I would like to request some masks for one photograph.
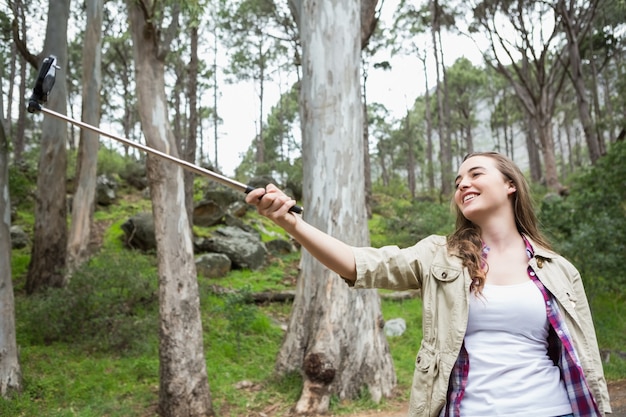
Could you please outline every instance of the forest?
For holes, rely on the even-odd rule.
[[[554,246],[580,270],[594,318],[605,373],[610,383],[626,380],[626,212],[626,65],[626,3],[621,0],[566,1],[492,0],[362,0],[358,2],[291,0],[101,0],[4,1],[0,9],[0,235],[0,415],[47,416],[234,416],[341,415],[370,410],[395,410],[407,402],[421,333],[421,301],[417,295],[350,289],[281,230],[243,204],[245,187],[276,183],[299,201],[306,221],[354,246],[410,245],[431,234],[450,234],[455,226],[450,206],[455,174],[464,156],[476,151],[499,151],[518,163],[528,180],[542,228]],[[373,92],[399,75],[396,69],[404,59],[414,64],[403,78],[407,91],[418,91],[400,114]],[[55,84],[41,100],[42,111],[28,112],[40,67],[54,56]],[[256,126],[241,148],[233,144],[225,122],[235,103],[236,123]],[[397,316],[408,322],[406,335],[388,338],[378,325]],[[477,53],[461,56],[452,54],[454,39],[471,40]],[[225,94],[237,85],[248,85],[254,100]],[[224,247],[242,234],[253,236],[240,247]],[[150,224],[147,238],[137,226],[140,217]],[[244,187],[216,183],[214,173]],[[262,258],[244,258],[254,247]],[[141,151],[150,148],[172,159]]]

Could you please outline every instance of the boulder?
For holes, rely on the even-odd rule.
[[[156,249],[156,243],[154,222],[152,214],[147,212],[143,212],[135,215],[128,219],[121,227],[125,234],[125,243],[128,247],[145,251]]]
[[[227,213],[221,205],[212,200],[206,200],[199,203],[194,207],[193,214],[193,224],[202,227],[210,227],[224,222],[224,215]]]
[[[254,270],[258,269],[264,265],[267,257],[267,250],[260,238],[258,234],[245,231],[235,227],[225,227],[217,230],[211,238],[196,239],[196,247],[199,252],[212,252],[226,254],[231,261],[234,268],[242,269],[246,268]]]
[[[405,332],[406,328],[406,323],[404,319],[400,318],[395,318],[385,322],[384,329],[385,334],[389,337],[397,336],[401,336]]]
[[[295,245],[291,242],[284,239],[275,239],[270,241],[266,242],[266,247],[269,252],[275,255],[283,255],[295,252],[298,250]]]
[[[20,249],[26,247],[30,241],[29,237],[26,233],[21,226],[13,225],[10,229],[11,245],[13,249]]]
[[[205,253],[197,257],[195,261],[198,275],[200,275],[209,278],[218,278],[226,276],[230,272],[232,264],[231,260],[227,255],[219,253]]]
[[[97,176],[96,185],[96,193],[95,197],[96,201],[96,204],[103,206],[109,206],[115,201],[116,197],[116,190],[118,185],[116,181],[112,178],[108,176],[104,175]]]

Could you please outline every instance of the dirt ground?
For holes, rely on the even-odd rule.
[[[626,417],[626,380],[617,381],[609,382],[609,391],[613,413],[609,417]],[[408,413],[408,408],[404,407],[395,411],[370,411],[365,413],[351,414],[348,416],[353,417],[406,417]]]

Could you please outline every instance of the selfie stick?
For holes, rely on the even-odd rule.
[[[42,112],[51,116],[62,120],[79,127],[99,134],[123,143],[127,145],[166,160],[173,162],[190,171],[207,177],[223,185],[241,192],[247,193],[251,192],[254,188],[242,183],[170,155],[155,149],[130,140],[104,131],[96,127],[80,121],[71,118],[42,106],[47,100],[55,81],[56,70],[60,68],[56,64],[56,57],[50,54],[43,62],[32,94],[28,103],[28,112],[33,113]],[[296,205],[290,208],[290,211],[301,214],[303,210],[302,207]]]

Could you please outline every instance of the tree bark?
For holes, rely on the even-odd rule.
[[[77,185],[72,204],[72,219],[68,242],[68,268],[71,273],[76,268],[87,258],[95,205],[95,194],[97,179],[97,169],[99,142],[99,135],[83,128],[80,132],[80,141],[78,154]],[[87,0],[86,5],[87,19],[83,49],[82,118],[85,123],[95,126],[99,126],[100,118],[101,60],[102,38],[103,0]]]
[[[300,106],[303,136],[305,219],[316,227],[355,245],[368,245],[367,221],[364,201],[362,115],[359,80],[360,46],[360,11],[358,2],[343,2],[336,0],[317,2],[305,0],[293,5],[301,13],[295,17],[299,25],[302,53],[303,74]],[[352,290],[334,273],[326,269],[305,251],[302,257],[302,268],[288,330],[278,356],[276,367],[278,373],[300,370],[304,377],[304,387],[294,410],[296,414],[313,414],[327,412],[332,394],[342,399],[356,397],[364,386],[368,387],[372,399],[377,402],[389,395],[396,382],[390,351],[382,327],[383,322],[379,298],[375,290]]]
[[[0,396],[8,398],[14,393],[22,392],[22,378],[18,355],[16,339],[15,308],[11,268],[11,240],[10,236],[11,218],[11,208],[9,192],[8,164],[9,158],[8,141],[3,124],[0,122]],[[3,110],[0,114],[0,121],[4,118]]]
[[[165,417],[201,417],[214,415],[208,381],[203,345],[203,332],[200,313],[199,296],[191,233],[187,213],[184,209],[185,200],[183,171],[177,164],[148,156],[147,170],[152,202],[157,250],[159,285],[159,333],[160,379],[159,402],[159,414]],[[155,18],[149,14],[152,8],[142,9],[142,3],[129,0],[127,2],[135,62],[137,93],[140,118],[147,145],[178,158],[177,145],[169,123],[165,85],[165,60],[167,45],[160,45],[159,38],[160,29],[154,26]]]
[[[67,204],[66,200],[67,124],[63,121],[45,115],[42,123],[41,148],[38,169],[36,204],[32,252],[26,280],[26,291],[30,294],[44,287],[60,287],[65,285],[65,274],[67,247]],[[49,4],[48,19],[44,49],[45,56],[52,54],[56,55],[58,64],[61,68],[56,74],[55,88],[49,96],[47,107],[61,114],[66,114],[67,102],[66,77],[67,59],[67,24],[69,16],[70,0],[51,0]]]

